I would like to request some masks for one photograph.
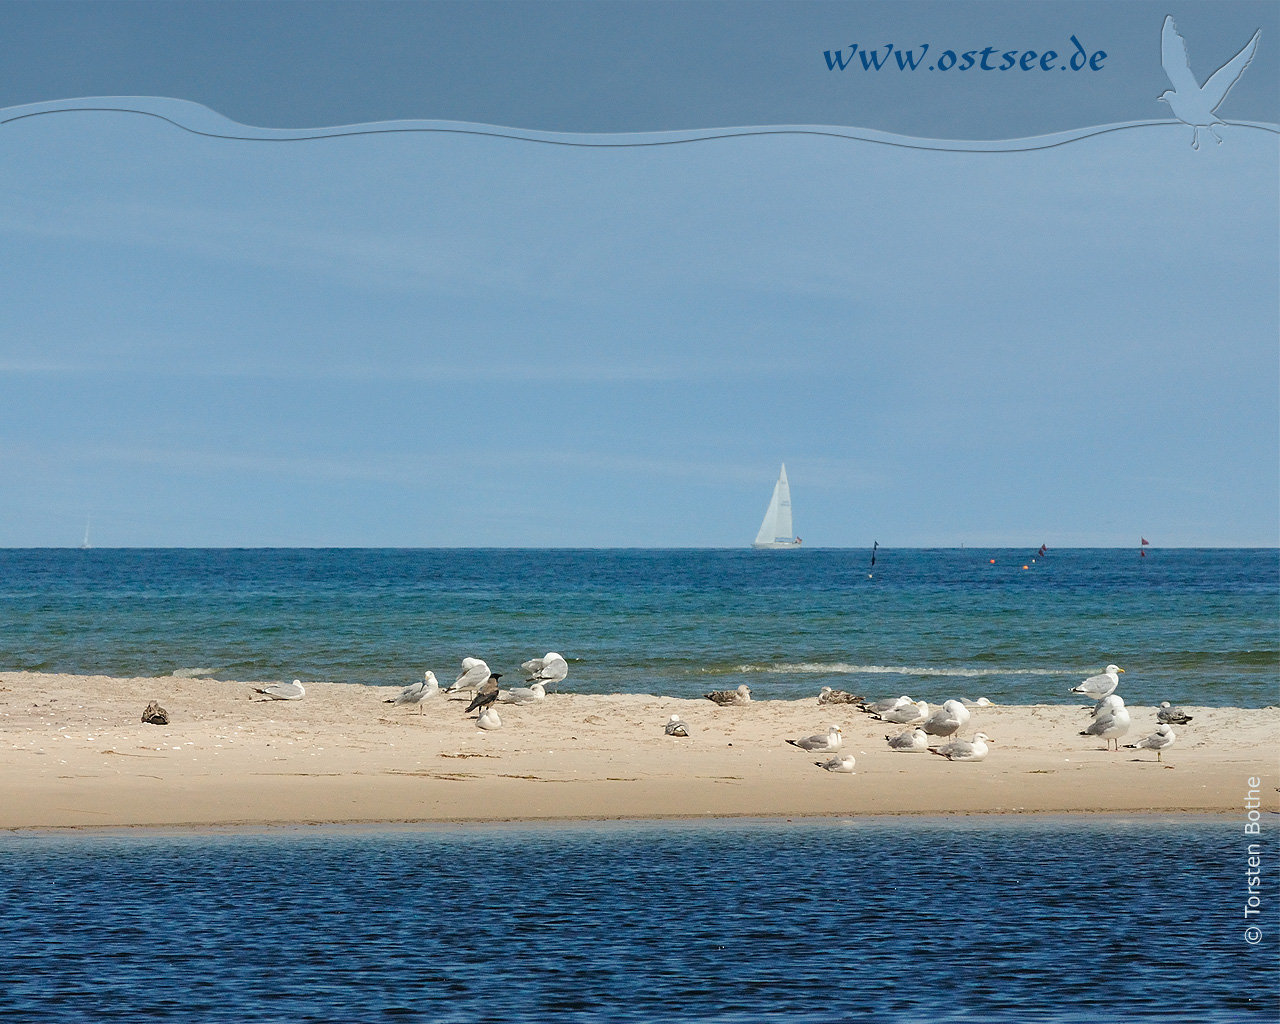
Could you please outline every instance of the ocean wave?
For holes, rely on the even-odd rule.
[[[735,673],[820,674],[882,674],[922,676],[983,677],[997,675],[1057,676],[1079,674],[1079,670],[1057,669],[973,668],[869,665],[857,665],[845,663],[781,663],[770,665],[758,665],[744,664],[725,671],[724,674]]]
[[[199,678],[213,675],[217,670],[213,668],[199,667],[187,667],[175,669],[170,675],[175,678]]]

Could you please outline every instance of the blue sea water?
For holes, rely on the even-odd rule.
[[[556,649],[570,660],[570,688],[582,692],[646,692],[686,697],[747,682],[760,699],[808,696],[825,684],[873,695],[978,696],[1018,703],[1058,702],[1076,681],[1113,661],[1126,669],[1122,690],[1131,703],[1170,701],[1206,705],[1264,706],[1280,701],[1280,553],[1275,549],[1175,550],[1063,549],[1038,557],[1026,550],[880,550],[873,569],[868,551],[841,549],[756,552],[748,550],[0,549],[0,669],[141,675],[185,674],[242,679],[294,678],[388,684],[412,682],[428,667],[448,682],[463,656],[483,656],[494,670],[516,675],[520,662]]]
[[[363,829],[284,829],[259,833],[10,834],[0,839],[0,1019],[10,1022],[145,1020],[217,1022],[376,1021],[785,1021],[789,1024],[841,1022],[1150,1022],[1225,1024],[1276,1020],[1280,980],[1275,886],[1269,882],[1257,945],[1245,939],[1246,845],[1240,818],[902,819]],[[1270,821],[1261,840],[1266,873],[1273,882],[1278,846]]]

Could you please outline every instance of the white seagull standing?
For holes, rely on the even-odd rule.
[[[1131,718],[1122,698],[1114,694],[1105,698],[1095,715],[1093,723],[1085,730],[1080,733],[1081,736],[1094,736],[1105,739],[1107,745],[1106,749],[1110,749],[1111,741],[1115,740],[1117,752],[1119,748],[1119,738],[1129,731]]]
[[[787,739],[787,743],[793,745],[810,752],[833,752],[839,749],[843,744],[841,729],[833,723],[829,728],[827,734],[817,734],[804,737],[798,740]]]
[[[305,696],[305,689],[300,680],[296,679],[291,684],[281,683],[275,683],[263,688],[253,688],[256,692],[274,700],[299,700]]]
[[[399,695],[393,698],[388,698],[383,702],[398,705],[418,705],[420,714],[422,713],[422,702],[427,699],[436,696],[439,692],[438,682],[433,672],[427,670],[424,674],[424,680],[410,685],[403,688]]]
[[[565,679],[568,673],[568,667],[566,659],[556,652],[548,652],[544,657],[531,659],[521,665],[529,682],[539,682],[543,684],[552,686],[554,692],[557,684]]]
[[[445,692],[449,694],[461,691],[468,691],[473,692],[483,684],[487,682],[491,674],[489,667],[482,659],[468,657],[461,660],[461,667],[462,671],[453,684],[449,686]]]
[[[1199,149],[1199,130],[1206,129],[1222,144],[1222,139],[1214,130],[1214,125],[1225,125],[1214,113],[1253,58],[1260,35],[1260,28],[1237,55],[1217,71],[1201,86],[1190,69],[1185,41],[1177,31],[1172,15],[1166,15],[1161,34],[1161,58],[1163,67],[1174,89],[1166,91],[1156,99],[1168,103],[1173,114],[1184,123],[1193,127],[1193,149]]]
[[[1114,664],[1109,664],[1102,674],[1091,676],[1075,687],[1069,692],[1081,694],[1096,701],[1100,701],[1112,695],[1119,684],[1118,674],[1125,671]]]
[[[1151,749],[1157,753],[1157,760],[1161,762],[1161,755],[1162,751],[1171,747],[1176,740],[1176,735],[1170,725],[1161,723],[1157,726],[1155,731],[1137,743],[1124,745],[1129,749]]]

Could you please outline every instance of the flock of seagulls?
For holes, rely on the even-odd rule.
[[[816,698],[819,705],[848,705],[884,723],[910,726],[904,731],[884,735],[890,751],[908,753],[932,753],[953,761],[981,762],[988,756],[991,737],[978,731],[969,741],[958,736],[971,722],[971,710],[996,706],[988,698],[947,700],[932,711],[928,702],[907,696],[873,701],[824,685]],[[547,685],[554,687],[568,677],[568,661],[555,651],[522,663],[526,685],[502,690],[499,683],[503,674],[493,672],[484,660],[472,657],[462,659],[460,673],[453,683],[443,690],[433,672],[426,671],[422,680],[407,686],[384,703],[409,707],[417,706],[421,715],[423,703],[441,694],[471,694],[465,715],[478,710],[477,727],[485,731],[503,728],[497,704],[529,705],[545,700]],[[1102,673],[1088,677],[1069,691],[1093,700],[1092,721],[1079,735],[1103,739],[1106,749],[1120,750],[1120,740],[1131,729],[1132,717],[1117,689],[1124,669],[1110,663]],[[834,754],[830,759],[813,763],[830,773],[853,774],[856,762],[853,755],[838,753],[844,742],[841,726],[832,723],[826,732],[785,741],[809,753]],[[1158,707],[1156,731],[1125,748],[1155,751],[1158,763],[1177,738],[1172,726],[1189,724],[1193,717],[1166,701]],[[300,679],[289,683],[276,683],[253,690],[271,700],[300,700],[307,693]],[[743,706],[751,703],[751,689],[745,683],[732,690],[712,691],[704,697],[721,706]],[[665,722],[665,735],[688,738],[691,728],[675,713]],[[949,740],[939,746],[933,740]]]

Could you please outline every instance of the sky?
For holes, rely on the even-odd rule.
[[[0,547],[79,545],[88,521],[94,546],[747,546],[756,534],[781,462],[788,464],[797,532],[812,546],[1131,546],[1273,546],[1280,540],[1280,164],[1275,133],[1231,127],[1196,151],[1183,124],[1129,129],[1026,154],[924,152],[810,135],[736,138],[657,148],[581,149],[475,136],[372,135],[275,144],[199,137],[138,114],[68,113],[0,124],[0,238],[7,254],[0,296]],[[1246,30],[1205,56],[1211,72],[1249,38]],[[1156,102],[1129,120],[1168,117]]]

